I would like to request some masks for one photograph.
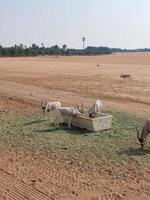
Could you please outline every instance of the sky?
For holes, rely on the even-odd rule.
[[[0,44],[3,46],[10,46],[22,43],[28,46],[34,43],[38,44],[40,46],[42,42],[46,46],[51,46],[56,44],[62,47],[63,44],[66,44],[68,48],[82,48],[82,36],[86,38],[85,46],[106,46],[116,48],[127,48],[131,49],[136,48],[150,48],[150,0],[0,0]]]

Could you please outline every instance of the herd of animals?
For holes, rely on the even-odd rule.
[[[68,127],[69,129],[71,125],[71,121],[72,117],[77,116],[82,114],[86,111],[83,107],[83,103],[80,108],[79,105],[76,105],[76,109],[75,107],[62,107],[60,102],[58,101],[48,102],[41,100],[41,105],[43,113],[44,115],[47,111],[48,112],[51,114],[50,122],[51,124],[51,118],[53,118],[53,121],[56,128],[60,128],[60,123],[64,115],[69,117],[68,125]],[[140,143],[142,149],[143,147],[144,149],[145,142],[147,137],[150,132],[150,119],[147,119],[144,124],[140,132],[137,126],[136,129],[137,133],[137,137]],[[96,101],[89,110],[88,113],[88,114],[90,118],[95,118],[97,113],[102,111],[102,109],[103,105],[101,100],[97,99]]]
[[[51,113],[50,122],[52,117],[54,124],[56,128],[60,128],[60,121],[62,120],[63,116],[68,116],[69,118],[68,124],[68,128],[70,128],[71,122],[72,117],[80,115],[85,113],[86,109],[83,108],[83,103],[80,108],[78,104],[77,107],[78,108],[72,107],[62,107],[60,102],[58,101],[50,102],[46,103],[44,100],[44,103],[41,99],[41,105],[43,113],[44,115],[47,112]],[[96,101],[89,110],[88,113],[90,118],[94,118],[98,112],[101,112],[102,108],[102,101],[98,100],[96,100]]]

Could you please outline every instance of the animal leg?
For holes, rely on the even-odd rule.
[[[68,128],[72,127],[71,126],[72,115],[69,119],[68,124]]]

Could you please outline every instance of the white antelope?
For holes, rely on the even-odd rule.
[[[43,102],[41,99],[41,105],[43,113],[44,114],[46,113],[44,112],[49,112],[50,113],[49,116],[49,125],[51,125],[52,118],[51,120],[52,117],[51,116],[52,114],[55,110],[60,108],[61,107],[61,103],[59,101],[47,102],[47,104],[45,100],[43,104]]]
[[[54,124],[55,122],[55,127],[60,128],[60,121],[61,121],[63,116],[67,116],[69,117],[68,124],[68,128],[70,128],[71,122],[71,120],[73,116],[76,116],[82,113],[80,112],[76,109],[73,107],[61,107],[59,108],[54,110],[53,114]]]
[[[43,113],[44,115],[46,111],[47,112],[50,112],[55,110],[56,109],[60,108],[61,107],[61,103],[59,101],[47,102],[47,104],[45,100],[44,103],[42,99],[41,101],[41,105]]]

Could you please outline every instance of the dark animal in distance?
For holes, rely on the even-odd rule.
[[[120,78],[131,78],[131,75],[130,74],[122,73],[120,76]]]

